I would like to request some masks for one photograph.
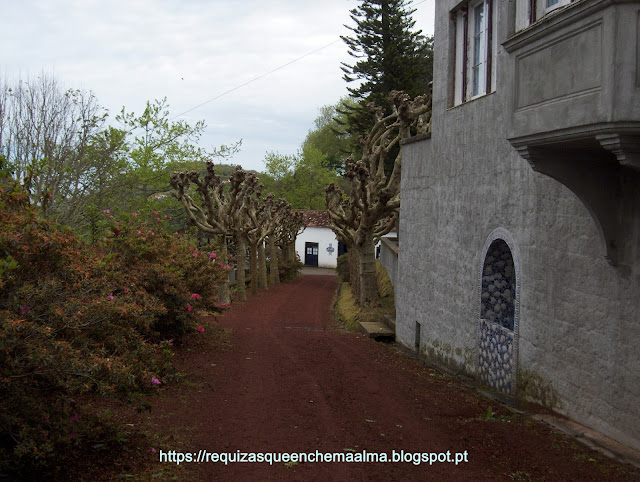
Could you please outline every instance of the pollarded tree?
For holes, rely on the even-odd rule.
[[[417,126],[420,132],[430,131],[431,98],[427,101],[423,95],[411,100],[406,93],[394,91],[389,95],[389,100],[393,107],[392,114],[385,116],[381,108],[372,104],[368,105],[376,120],[372,129],[360,139],[363,155],[362,159],[356,163],[351,159],[346,160],[345,175],[350,181],[350,190],[348,198],[335,184],[330,184],[326,190],[326,200],[332,228],[340,239],[354,252],[351,261],[359,266],[359,301],[361,305],[377,304],[379,298],[377,288],[374,245],[377,240],[393,228],[397,219],[400,205],[400,186],[402,159],[402,151],[397,148],[401,140],[411,137],[411,126]],[[393,170],[389,176],[385,172],[385,162],[390,152],[397,152],[393,161]]]
[[[243,186],[244,192],[243,214],[241,218],[242,228],[247,241],[250,265],[251,281],[251,291],[253,295],[257,294],[258,286],[266,289],[266,257],[264,251],[264,240],[267,234],[269,221],[268,216],[273,200],[273,194],[268,195],[263,201],[261,197],[263,185],[259,183],[258,179],[253,173],[249,173]]]
[[[304,229],[304,225],[302,213],[293,211],[289,205],[284,209],[279,222],[276,227],[274,235],[276,239],[276,243],[281,249],[283,262],[291,264],[295,262],[295,242],[297,237]]]
[[[218,261],[227,266],[228,260],[226,244],[226,236],[233,233],[239,253],[246,253],[246,239],[238,225],[244,225],[242,218],[247,187],[245,183],[247,173],[238,165],[231,176],[228,189],[221,181],[220,177],[216,174],[213,162],[207,161],[206,175],[202,176],[200,172],[190,171],[175,173],[171,176],[170,183],[173,189],[172,195],[181,202],[191,223],[207,235],[219,237],[221,246]],[[238,275],[239,295],[242,300],[244,296],[244,257],[238,254]],[[219,293],[219,301],[230,303],[229,284],[228,279],[221,287]],[[190,184],[195,184],[199,200],[195,201],[190,192]]]
[[[267,233],[267,238],[269,257],[269,269],[270,273],[269,282],[271,285],[280,283],[279,275],[278,248],[277,242],[278,233],[287,216],[291,214],[291,205],[283,199],[277,199],[268,213],[270,218],[269,229]]]
[[[252,294],[259,288],[267,289],[269,284],[279,284],[278,252],[275,233],[279,226],[285,219],[286,214],[291,210],[290,204],[283,199],[276,200],[274,193],[269,193],[256,209],[247,211],[247,219],[249,226],[248,234],[250,249],[257,251],[257,289],[252,281]],[[267,274],[267,260],[265,244],[268,244],[270,257],[269,268],[271,275],[269,280]],[[250,256],[254,256],[254,252],[250,250]]]

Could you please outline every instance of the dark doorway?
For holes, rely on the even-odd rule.
[[[515,394],[515,368],[517,360],[514,347],[516,341],[514,329],[515,325],[516,278],[514,261],[511,250],[505,241],[501,239],[496,239],[490,245],[483,264],[480,321],[480,340],[479,377],[481,381],[499,391],[509,394]]]
[[[346,253],[347,252],[347,248],[345,244],[343,242],[339,241],[338,244],[338,256],[340,256]]]
[[[318,266],[318,243],[305,242],[305,265],[310,266]]]

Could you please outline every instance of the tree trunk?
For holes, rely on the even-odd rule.
[[[278,255],[275,236],[271,235],[268,239],[269,239],[269,245],[270,267],[270,281],[271,285],[279,283],[279,274]]]
[[[257,243],[249,242],[249,254],[250,270],[251,282],[250,286],[252,295],[256,295],[258,290],[257,256],[257,252],[258,248]]]
[[[360,257],[358,253],[357,249],[355,245],[349,245],[348,248],[349,265],[350,277],[350,281],[351,290],[353,298],[358,305],[360,304]]]
[[[227,273],[226,277],[218,287],[218,302],[223,303],[230,303],[230,298],[229,281],[230,273]],[[220,235],[221,241],[221,247],[218,254],[217,262],[218,262],[224,265],[228,265],[228,255],[226,241],[226,235]]]
[[[288,254],[290,264],[291,264],[295,263],[296,257],[295,243],[295,239],[288,245],[289,251],[289,256]]]
[[[282,262],[283,264],[287,264],[289,260],[290,249],[289,248],[289,243],[288,241],[284,241],[281,246]]]
[[[265,249],[264,241],[258,244],[257,252],[258,256],[258,287],[261,289],[268,289],[266,256]]]
[[[236,236],[236,244],[237,270],[237,288],[238,298],[243,301],[246,300],[246,274],[245,270],[246,266],[246,239],[242,236]]]
[[[379,296],[377,284],[375,248],[372,235],[368,234],[365,238],[363,245],[358,246],[358,250],[360,259],[360,306],[376,306],[379,302]]]

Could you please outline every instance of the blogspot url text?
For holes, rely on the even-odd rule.
[[[410,452],[392,450],[391,454],[384,452],[353,451],[335,452],[294,452],[290,453],[282,452],[243,452],[239,450],[232,452],[210,452],[202,449],[197,452],[159,451],[159,458],[160,462],[180,464],[185,463],[220,463],[226,465],[233,463],[267,463],[271,465],[275,463],[375,463],[383,462],[402,463],[410,463],[414,465],[447,463],[456,465],[468,462],[468,452]]]

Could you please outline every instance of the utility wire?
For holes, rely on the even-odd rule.
[[[343,39],[338,39],[317,49],[307,53],[276,68],[270,71],[260,75],[246,82],[224,92],[183,112],[169,119],[171,121],[220,98],[243,87],[263,78],[294,63],[299,61],[324,49],[342,40]],[[409,6],[413,7],[424,3],[428,0],[422,0]]]
[[[200,107],[220,98],[230,93],[269,75],[302,59],[318,52],[342,40],[338,39],[315,50],[307,53],[266,73],[260,75],[248,81],[222,93],[177,115],[169,120],[173,120]]]

